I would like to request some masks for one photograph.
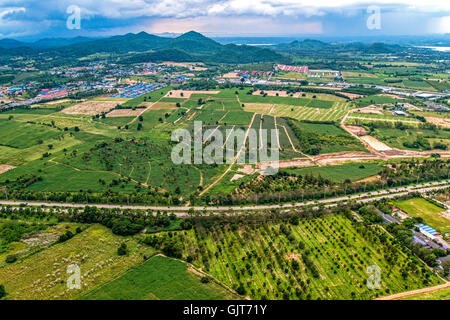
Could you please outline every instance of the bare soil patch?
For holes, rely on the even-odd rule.
[[[104,112],[107,112],[116,107],[121,102],[113,101],[86,101],[81,103],[80,103],[64,109],[60,113],[69,114],[94,115],[100,114]]]
[[[17,168],[14,166],[4,164],[0,164],[0,174],[2,174],[12,169]]]
[[[338,152],[336,153],[332,153],[315,156],[313,158],[315,162],[321,165],[339,164],[340,163],[349,161],[353,161],[372,160],[380,159],[380,157],[370,153],[364,152]]]
[[[377,151],[387,151],[392,149],[391,147],[371,136],[364,136],[360,138],[362,140],[368,144],[371,147]]]
[[[360,113],[370,114],[374,114],[383,115],[382,108],[373,106],[370,106],[366,107],[353,110],[354,111]]]
[[[427,122],[430,122],[436,125],[447,128],[450,128],[450,119],[443,118],[437,117],[426,117]]]
[[[351,126],[347,125],[346,124],[345,129],[353,134],[360,136],[363,136],[368,134],[368,131],[363,128],[364,127],[356,126]]]
[[[228,72],[230,73],[226,73],[222,75],[222,78],[239,78],[239,76],[237,72]]]
[[[114,110],[113,110],[107,114],[106,113],[106,117],[133,117],[140,115],[143,109],[134,109],[136,110],[130,109],[116,109]]]
[[[345,92],[338,92],[341,94],[346,96],[351,99],[355,99],[359,98],[364,96],[363,95],[351,93]]]

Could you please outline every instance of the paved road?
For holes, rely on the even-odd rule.
[[[143,206],[104,204],[84,204],[45,202],[17,201],[0,201],[0,205],[21,205],[49,207],[82,208],[88,205],[94,207],[116,209],[125,209],[161,211],[171,211],[180,216],[186,215],[188,210],[192,208],[197,211],[204,210],[211,211],[216,213],[225,213],[230,211],[258,210],[277,209],[286,209],[297,208],[319,204],[323,204],[329,207],[336,206],[336,203],[350,200],[354,200],[360,203],[364,203],[385,198],[393,198],[398,196],[405,195],[411,192],[426,192],[443,189],[450,188],[450,179],[444,181],[420,184],[404,187],[392,188],[384,190],[364,193],[350,196],[344,196],[313,201],[294,203],[267,205],[239,206],[220,206],[216,207],[210,206],[194,206],[190,207],[182,206]]]

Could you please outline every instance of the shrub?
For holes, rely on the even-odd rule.
[[[5,260],[5,262],[9,264],[13,263],[17,261],[17,256],[15,255],[8,255]]]

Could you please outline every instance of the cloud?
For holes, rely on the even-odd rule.
[[[0,4],[0,36],[6,36],[10,34],[35,34],[40,32],[50,36],[57,36],[61,34],[75,35],[65,28],[65,22],[68,16],[66,10],[71,4],[81,7],[82,29],[79,34],[106,34],[121,31],[135,31],[141,29],[160,30],[162,25],[168,28],[164,31],[193,29],[197,26],[204,32],[208,30],[217,30],[219,24],[227,31],[233,29],[240,29],[242,33],[266,32],[277,33],[289,29],[286,25],[294,22],[293,30],[319,30],[328,32],[327,25],[339,29],[339,19],[351,28],[352,23],[359,22],[367,16],[366,8],[370,5],[380,6],[383,17],[389,17],[394,25],[395,20],[404,21],[402,17],[421,17],[414,25],[422,25],[422,28],[412,27],[410,32],[426,32],[430,20],[434,19],[434,30],[446,30],[447,21],[442,22],[443,27],[437,28],[441,17],[450,16],[450,1],[446,0],[356,0],[95,0],[69,0],[47,1],[25,0],[2,0]],[[388,33],[397,30],[384,30]]]

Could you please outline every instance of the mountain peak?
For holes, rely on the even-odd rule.
[[[205,39],[212,40],[199,33],[195,31],[190,31],[183,34],[178,37],[177,38],[177,39],[186,40],[207,40]]]

